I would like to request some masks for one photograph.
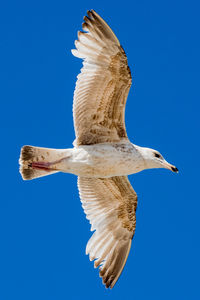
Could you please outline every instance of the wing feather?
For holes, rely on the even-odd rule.
[[[95,260],[94,265],[95,268],[100,266],[100,274],[106,287],[113,288],[123,269],[127,259],[130,250],[132,238],[134,234],[136,222],[135,214],[137,203],[137,196],[126,176],[119,176],[121,177],[101,178],[92,178],[78,177],[78,186],[81,200],[84,211],[91,224],[91,231],[96,230],[88,242],[86,248],[86,254],[89,254],[89,260]]]
[[[132,80],[130,70],[127,63],[127,57],[117,38],[111,29],[99,15],[92,9],[84,19],[82,27],[85,32],[78,32],[78,39],[75,43],[76,49],[72,50],[73,55],[83,59],[83,67],[80,74],[78,75],[74,94],[73,109],[74,124],[76,136],[75,145],[81,145],[110,142],[117,142],[123,139],[127,139],[127,137],[124,120],[124,114],[126,101]]]

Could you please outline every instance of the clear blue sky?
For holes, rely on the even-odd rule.
[[[200,72],[199,5],[198,1],[133,1],[74,1],[22,1],[2,1],[0,7],[0,87],[1,110],[0,126],[1,140],[1,170],[0,177],[1,187],[0,210],[0,300],[18,299],[22,300],[83,299],[110,299],[159,300],[200,299],[199,278],[200,231],[199,162],[199,146]],[[79,201],[75,175],[59,174],[27,182],[22,181],[18,168],[18,160],[21,146],[25,144],[56,148],[64,148],[71,147],[74,136],[72,117],[72,99],[76,78],[81,66],[81,61],[73,57],[70,52],[86,11],[91,8],[95,9],[110,25],[118,37],[126,52],[133,77],[133,84],[128,99],[126,114],[126,124],[129,137],[136,144],[157,149],[172,163],[180,169],[179,175],[166,170],[149,170],[129,177],[138,195],[137,227],[130,254],[122,276],[112,291],[106,290],[102,284],[97,272],[85,254],[85,246],[91,234]]]

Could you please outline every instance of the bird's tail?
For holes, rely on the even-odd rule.
[[[29,146],[23,146],[21,149],[20,159],[19,160],[20,168],[20,172],[24,180],[30,180],[36,178],[45,176],[59,172],[60,170],[56,168],[56,166],[66,155],[66,150],[60,150],[54,149],[44,148]]]

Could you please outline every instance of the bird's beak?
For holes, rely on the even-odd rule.
[[[164,168],[168,169],[176,173],[178,173],[178,169],[173,165],[169,164],[166,160],[163,164],[164,164]]]

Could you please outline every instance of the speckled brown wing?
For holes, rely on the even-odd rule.
[[[77,80],[74,94],[73,111],[74,123],[76,138],[75,145],[86,145],[109,142],[117,142],[123,139],[127,139],[127,137],[124,120],[124,114],[126,101],[132,80],[130,70],[127,63],[127,57],[117,38],[109,27],[105,22],[95,11],[91,10],[85,18],[82,27],[85,32],[78,32],[78,39],[75,43],[76,49],[72,51],[73,55],[83,59],[83,66]]]
[[[118,176],[120,177],[102,178],[92,178],[78,177],[78,187],[83,208],[87,218],[90,222],[91,226],[91,231],[96,230],[88,242],[86,249],[86,254],[89,254],[90,260],[95,260],[94,265],[96,267],[100,266],[100,275],[106,287],[112,288],[118,279],[125,265],[130,249],[133,236],[135,231],[136,221],[135,213],[137,205],[137,196],[126,176]]]

